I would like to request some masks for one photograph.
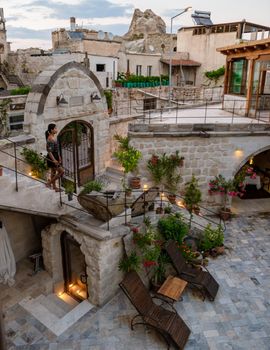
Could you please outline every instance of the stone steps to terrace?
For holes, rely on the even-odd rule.
[[[43,215],[51,215],[55,217],[69,213],[75,209],[70,207],[66,205],[60,205],[60,195],[51,189],[50,189],[45,186],[45,182],[38,181],[35,179],[18,173],[18,193],[16,190],[16,186],[15,173],[12,171],[5,168],[3,170],[3,176],[0,176],[0,189],[1,195],[0,206],[3,208],[11,208],[15,210]],[[73,206],[78,207],[79,205],[75,196],[69,203],[66,195],[62,192],[62,203],[68,203]]]
[[[86,300],[80,303],[79,303],[64,292],[60,297],[53,293],[46,296],[42,294],[35,298],[29,297],[31,296],[25,298],[19,302],[20,306],[21,306],[52,332],[56,335],[59,336],[76,322],[83,316],[93,308],[94,306]]]

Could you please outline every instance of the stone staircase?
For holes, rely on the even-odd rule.
[[[75,207],[80,207],[75,196],[72,201],[68,201],[67,195],[63,192],[61,192],[63,206],[60,205],[60,198],[59,194],[45,186],[45,182],[41,182],[29,177],[19,174],[18,175],[18,193],[16,189],[15,175],[14,171],[3,168],[3,176],[0,176],[0,205],[3,209],[7,208],[15,210],[43,215],[49,215],[55,217],[72,212],[74,209],[64,204],[67,203]]]
[[[42,294],[35,298],[29,296],[20,301],[20,306],[21,306],[46,327],[57,336],[61,335],[65,331],[81,318],[83,316],[95,306],[92,305],[86,300],[80,303],[79,303],[64,292],[60,297],[52,293],[48,295]]]

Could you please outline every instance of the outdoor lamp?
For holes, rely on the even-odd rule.
[[[91,102],[97,101],[102,99],[101,98],[97,93],[98,92],[95,92],[90,95]]]
[[[64,104],[68,104],[68,103],[64,97],[62,92],[60,95],[56,97],[56,101],[57,105]]]

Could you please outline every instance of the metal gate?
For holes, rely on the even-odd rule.
[[[70,181],[74,182],[75,186],[81,186],[94,178],[94,150],[93,129],[91,125],[85,122],[79,121],[68,123],[68,125],[59,133],[59,141],[60,149],[64,171],[64,179]]]

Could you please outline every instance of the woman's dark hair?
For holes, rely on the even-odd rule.
[[[56,124],[52,123],[51,122],[48,126],[47,131],[46,129],[45,136],[46,140],[47,140],[49,135],[51,132],[56,126]]]

